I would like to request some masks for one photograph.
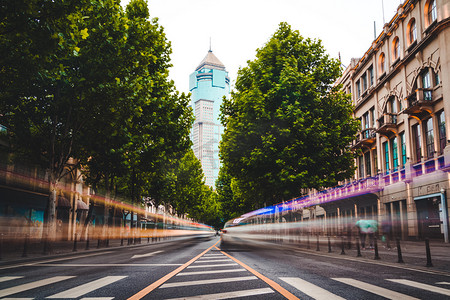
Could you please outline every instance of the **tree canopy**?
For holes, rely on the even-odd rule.
[[[220,145],[220,154],[227,173],[231,178],[230,183],[234,197],[240,198],[246,208],[251,209],[283,201],[301,195],[303,190],[312,188],[319,189],[335,185],[353,174],[353,154],[349,146],[359,126],[352,116],[352,108],[349,97],[341,91],[341,87],[333,84],[341,74],[340,63],[327,55],[321,41],[302,37],[298,31],[294,30],[286,23],[281,23],[278,29],[264,46],[257,50],[256,59],[248,62],[247,66],[239,70],[235,88],[229,99],[224,99],[221,109],[221,120],[226,129]]]

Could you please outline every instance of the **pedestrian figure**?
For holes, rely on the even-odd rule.
[[[361,247],[364,251],[365,249],[366,240],[367,234],[369,237],[369,248],[373,250],[374,240],[374,236],[378,229],[378,226],[377,221],[373,220],[366,220],[360,219],[354,224],[358,227],[361,243]]]

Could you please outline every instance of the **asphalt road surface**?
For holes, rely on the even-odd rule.
[[[338,257],[309,251],[295,250],[281,250],[275,245],[268,247],[261,247],[244,242],[221,244],[219,237],[206,237],[187,240],[172,240],[156,244],[145,244],[136,247],[108,249],[103,251],[29,261],[0,267],[0,299],[153,299],[324,299],[328,300],[339,299],[450,299],[450,272],[412,268],[406,265],[390,265],[377,262],[360,261],[347,256]]]

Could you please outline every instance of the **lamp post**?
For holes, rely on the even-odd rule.
[[[443,224],[444,238],[444,242],[447,243],[449,242],[449,233],[448,218],[447,203],[446,198],[445,189],[442,188],[440,191],[441,193],[441,205]]]

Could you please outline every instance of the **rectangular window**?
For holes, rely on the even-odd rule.
[[[364,155],[365,165],[366,172],[366,176],[371,176],[371,164],[370,155],[370,151],[368,152]]]
[[[371,123],[371,127],[373,127],[374,129],[375,125],[375,112],[374,108],[372,108],[370,109]]]
[[[391,145],[392,149],[393,161],[393,169],[395,172],[398,168],[398,150],[397,137],[394,137],[392,140]]]
[[[362,77],[363,91],[366,91],[367,89],[367,76],[365,73]]]
[[[439,137],[439,141],[440,153],[442,154],[446,145],[446,137],[445,120],[445,116],[444,111],[443,111],[438,114],[438,123]]]
[[[359,178],[364,178],[364,158],[363,156],[359,156]]]
[[[373,66],[371,66],[368,70],[369,81],[369,85],[372,86],[374,85],[374,79]]]
[[[421,139],[420,128],[420,124],[419,124],[412,126],[412,130],[414,141],[414,145],[416,162],[420,162],[421,160],[422,155],[421,154]]]
[[[358,99],[361,95],[361,89],[360,82],[359,79],[356,83],[357,95]]]
[[[426,121],[425,125],[426,143],[426,149],[427,157],[428,159],[433,157],[434,153],[434,142],[433,123],[432,118],[430,118]]]
[[[390,167],[389,166],[389,144],[388,142],[384,142],[383,145],[384,153],[385,167],[385,171],[387,175],[389,172]]]
[[[405,135],[403,131],[399,136],[400,136],[401,150],[401,156],[402,166],[404,167],[406,163],[407,159],[406,152],[406,146]]]

